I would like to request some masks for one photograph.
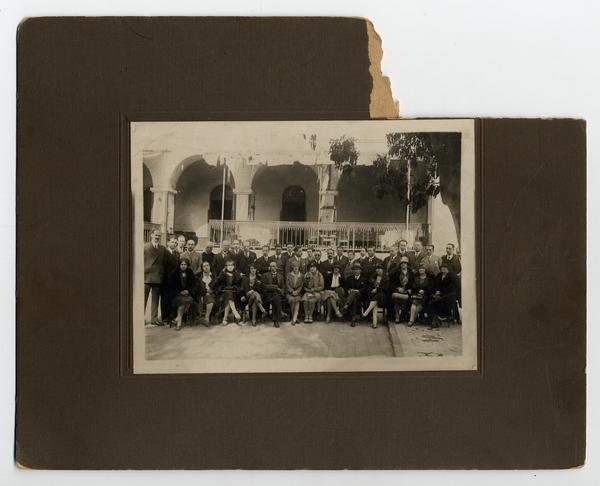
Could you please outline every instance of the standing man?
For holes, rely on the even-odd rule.
[[[442,256],[440,264],[440,267],[445,264],[447,265],[449,273],[451,273],[457,276],[460,276],[462,268],[459,256],[455,254],[455,245],[452,243],[448,243],[446,246],[446,255]]]
[[[335,258],[335,263],[337,263],[340,267],[340,273],[343,275],[345,272],[346,266],[347,266],[349,262],[349,258],[348,257],[344,255],[344,249],[341,247],[337,247],[337,254]]]
[[[318,267],[319,272],[320,272],[326,280],[329,276],[330,278],[333,273],[333,266],[335,262],[334,251],[332,248],[327,248],[327,257]]]
[[[207,242],[204,250],[201,255],[203,263],[205,261],[209,263],[211,270],[215,271],[214,270],[214,258],[215,256],[213,252],[213,243],[209,241],[210,242]]]
[[[427,256],[425,251],[423,249],[423,245],[420,239],[414,242],[413,265],[412,269],[414,273],[417,273],[419,267],[425,260]]]
[[[217,277],[225,266],[225,263],[228,258],[231,258],[230,246],[230,242],[227,240],[223,240],[222,245],[221,252],[215,255],[214,260],[214,271]]]
[[[177,236],[177,246],[176,250],[179,256],[180,257],[186,250],[186,239],[184,235],[181,234]]]
[[[291,244],[287,244],[287,249],[285,250],[287,251],[282,254],[283,263],[284,277],[285,279],[287,264],[287,260],[293,257],[294,255],[294,246]]]
[[[270,257],[276,264],[277,272],[283,275],[285,270],[285,264],[284,255],[282,252],[282,247],[279,243],[275,247],[275,253],[274,255]]]
[[[425,265],[427,275],[434,277],[440,272],[439,264],[441,259],[434,254],[435,249],[434,245],[430,244],[425,247],[426,256],[423,261]]]
[[[145,311],[149,295],[151,304],[151,318],[150,323],[145,327],[155,327],[158,323],[158,316],[159,294],[165,279],[165,269],[167,257],[165,247],[160,244],[161,232],[158,230],[153,230],[151,237],[151,241],[144,245],[144,288],[145,292],[144,311]]]
[[[250,250],[250,242],[245,240],[242,244],[242,250],[238,255],[236,264],[238,269],[242,275],[247,275],[249,272],[249,266],[255,263],[257,259],[256,253]]]
[[[165,256],[165,268],[163,280],[160,291],[160,296],[161,318],[164,325],[168,325],[168,324],[172,317],[172,310],[170,304],[170,290],[167,285],[167,280],[173,271],[177,269],[179,265],[179,255],[176,251],[178,244],[177,238],[173,236],[168,240]]]
[[[186,258],[191,262],[189,267],[195,275],[201,272],[202,257],[201,254],[195,251],[196,242],[192,239],[188,239],[186,246],[186,251],[182,254],[181,254],[180,258]]]
[[[367,256],[365,260],[362,265],[362,273],[365,279],[369,281],[371,277],[375,274],[377,264],[382,264],[382,262],[375,254],[375,247],[369,247],[367,251]]]
[[[398,255],[400,258],[404,257],[408,258],[408,265],[409,269],[413,269],[414,267],[414,253],[410,252],[408,249],[408,242],[403,239],[399,241],[399,248]]]
[[[399,251],[398,247],[394,245],[390,249],[390,254],[383,260],[384,272],[388,277],[388,278],[392,276],[397,273],[400,267],[400,261],[401,257],[398,255]]]
[[[267,306],[270,304],[272,305],[272,314],[274,325],[277,329],[280,325],[281,315],[281,300],[284,294],[284,280],[283,275],[278,272],[277,262],[271,261],[269,267],[269,271],[263,276],[264,302]]]
[[[299,269],[302,274],[306,273],[306,268],[303,261],[302,256],[302,248],[298,246],[294,248],[294,255],[286,260],[284,276],[287,278],[287,275],[292,271],[294,262],[298,262]]]
[[[256,266],[258,275],[262,277],[263,274],[269,271],[269,263],[274,260],[269,256],[270,250],[269,245],[262,245],[262,255],[256,259],[255,266]]]

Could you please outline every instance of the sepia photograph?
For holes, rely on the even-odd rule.
[[[130,122],[131,172],[133,210],[133,373],[177,373],[477,370],[477,318],[475,234],[475,153],[473,120],[375,120],[371,121],[309,121],[245,122],[180,121]]]

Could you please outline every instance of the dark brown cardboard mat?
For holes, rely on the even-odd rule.
[[[156,115],[176,119],[287,120],[304,119],[368,119],[371,90],[366,20],[342,18],[40,18],[24,21],[18,33],[17,234],[17,366],[16,461],[24,467],[59,469],[147,469],[218,468],[281,469],[567,468],[582,464],[585,457],[585,122],[578,120],[524,120],[483,119],[478,121],[478,207],[480,228],[478,264],[481,368],[477,373],[385,373],[135,376],[127,373],[128,258],[127,219],[129,189],[124,122]]]

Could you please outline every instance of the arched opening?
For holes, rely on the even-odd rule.
[[[281,207],[280,220],[285,221],[306,221],[306,194],[303,188],[297,185],[289,186],[283,191]]]
[[[186,233],[194,233],[201,238],[209,238],[209,219],[221,219],[221,211],[223,167],[211,166],[202,159],[197,159],[190,163],[188,159],[183,163],[185,167],[174,181],[176,190],[174,214],[174,228],[176,232]],[[233,210],[233,195],[232,190],[235,186],[234,178],[230,175],[226,189],[226,219],[231,219]]]
[[[224,204],[223,201],[223,185],[218,185],[213,188],[210,194],[210,199],[208,213],[208,219],[221,219],[222,211],[224,216],[223,219],[228,220],[233,219],[233,191],[229,185],[225,185]]]
[[[153,180],[151,174],[149,170],[145,164],[143,164],[143,216],[144,222],[150,222],[151,220],[152,209],[154,200],[154,195],[151,189],[153,186]]]
[[[255,221],[318,221],[319,191],[317,173],[310,167],[296,162],[291,165],[263,166],[257,171],[253,179],[252,187],[254,194],[253,207]]]

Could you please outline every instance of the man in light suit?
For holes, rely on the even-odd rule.
[[[158,323],[159,292],[164,280],[165,268],[167,261],[166,248],[160,244],[161,232],[157,230],[153,230],[151,237],[151,241],[144,245],[144,286],[145,294],[144,309],[145,311],[149,295],[151,300],[151,319],[147,327],[155,327]]]
[[[194,275],[196,275],[201,272],[202,260],[202,255],[195,250],[196,242],[192,239],[188,239],[186,246],[186,251],[181,254],[180,258],[187,258],[190,262],[189,268],[193,271]]]

